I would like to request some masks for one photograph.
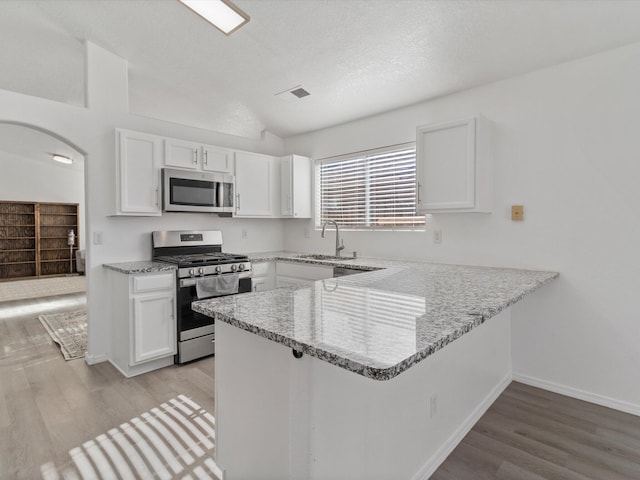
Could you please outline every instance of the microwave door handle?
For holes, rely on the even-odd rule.
[[[217,207],[224,207],[224,184],[221,182],[216,182],[217,203]]]

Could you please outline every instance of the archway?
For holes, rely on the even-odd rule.
[[[86,151],[74,142],[47,128],[23,122],[0,119],[0,164],[4,175],[0,182],[0,200],[7,202],[25,203],[36,202],[49,208],[64,208],[63,203],[78,204],[81,210],[72,217],[74,221],[63,221],[64,212],[55,210],[59,215],[37,213],[39,218],[49,215],[42,223],[44,227],[26,226],[22,229],[12,228],[10,233],[3,227],[4,243],[1,250],[12,249],[13,258],[4,259],[5,263],[15,259],[13,276],[21,277],[21,266],[25,266],[23,279],[33,274],[31,265],[37,265],[37,274],[43,277],[50,275],[78,274],[77,250],[87,251],[89,247],[88,237],[87,188]],[[51,288],[43,289],[43,296],[64,294],[69,292],[63,285],[62,278],[49,278],[56,281]],[[36,248],[37,256],[34,260],[30,256],[28,235],[35,236],[42,248]],[[63,165],[53,161],[53,154],[59,154],[73,159],[72,165]],[[69,241],[64,236],[68,230],[74,231],[74,245],[67,247]],[[24,240],[14,236],[21,232],[26,232]],[[65,247],[68,248],[65,262],[61,260]],[[23,253],[21,240],[26,246]],[[88,275],[89,269],[81,268]],[[5,290],[11,295],[11,287]],[[4,278],[10,282],[14,278]],[[47,245],[44,240],[47,234]]]

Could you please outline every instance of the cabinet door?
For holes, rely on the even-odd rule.
[[[176,354],[176,323],[174,311],[173,291],[158,292],[133,296],[132,342],[131,363],[132,365]]]
[[[161,145],[159,137],[138,132],[122,130],[117,130],[118,141],[117,172],[117,184],[116,188],[118,198],[116,214],[131,215],[157,216],[161,215],[160,196],[160,162],[159,158]]]
[[[281,172],[280,181],[281,207],[280,214],[285,217],[293,216],[293,167],[292,156],[289,156],[281,158],[280,163]]]
[[[274,177],[273,173],[274,169],[275,158],[267,155],[249,153],[245,152],[236,152],[235,158],[236,195],[235,217],[273,217],[275,211],[273,197],[275,189],[273,187]]]
[[[419,198],[420,204],[419,209],[425,211],[436,209],[473,209],[475,204],[475,118],[434,126],[418,128],[417,141],[418,176],[420,194]]]
[[[203,169],[207,171],[211,171],[229,173],[233,173],[233,151],[231,150],[213,146],[203,146],[201,156]]]
[[[291,155],[292,177],[291,183],[292,187],[292,211],[291,215],[295,218],[312,218],[312,210],[311,203],[312,190],[311,186],[312,182],[312,162],[310,158],[296,155]]]
[[[470,118],[438,125],[417,127],[417,205],[419,213],[456,212],[491,212],[492,204],[492,174],[491,129],[489,121],[480,115]]]
[[[164,144],[165,148],[164,155],[164,161],[165,165],[185,169],[199,169],[200,165],[199,152],[199,144],[172,139],[165,139]]]

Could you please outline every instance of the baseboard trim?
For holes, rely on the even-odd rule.
[[[640,416],[640,405],[633,404],[597,394],[570,387],[523,374],[514,372],[513,375],[513,380],[524,384],[550,391],[556,393],[588,402],[638,416]]]
[[[511,372],[499,382],[478,406],[473,411],[458,428],[442,445],[436,452],[411,479],[413,480],[428,480],[429,478],[446,459],[469,432],[477,422],[501,394],[512,381]]]
[[[89,365],[93,365],[99,363],[104,362],[108,360],[108,358],[107,354],[93,355],[86,354],[84,358],[85,358],[85,362]]]

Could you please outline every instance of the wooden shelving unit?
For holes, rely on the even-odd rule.
[[[75,259],[75,251],[78,247],[78,204],[33,202],[20,202],[0,201],[0,281],[33,277],[58,276],[76,272]],[[75,245],[71,251],[67,243],[68,233],[72,228],[76,236]]]

